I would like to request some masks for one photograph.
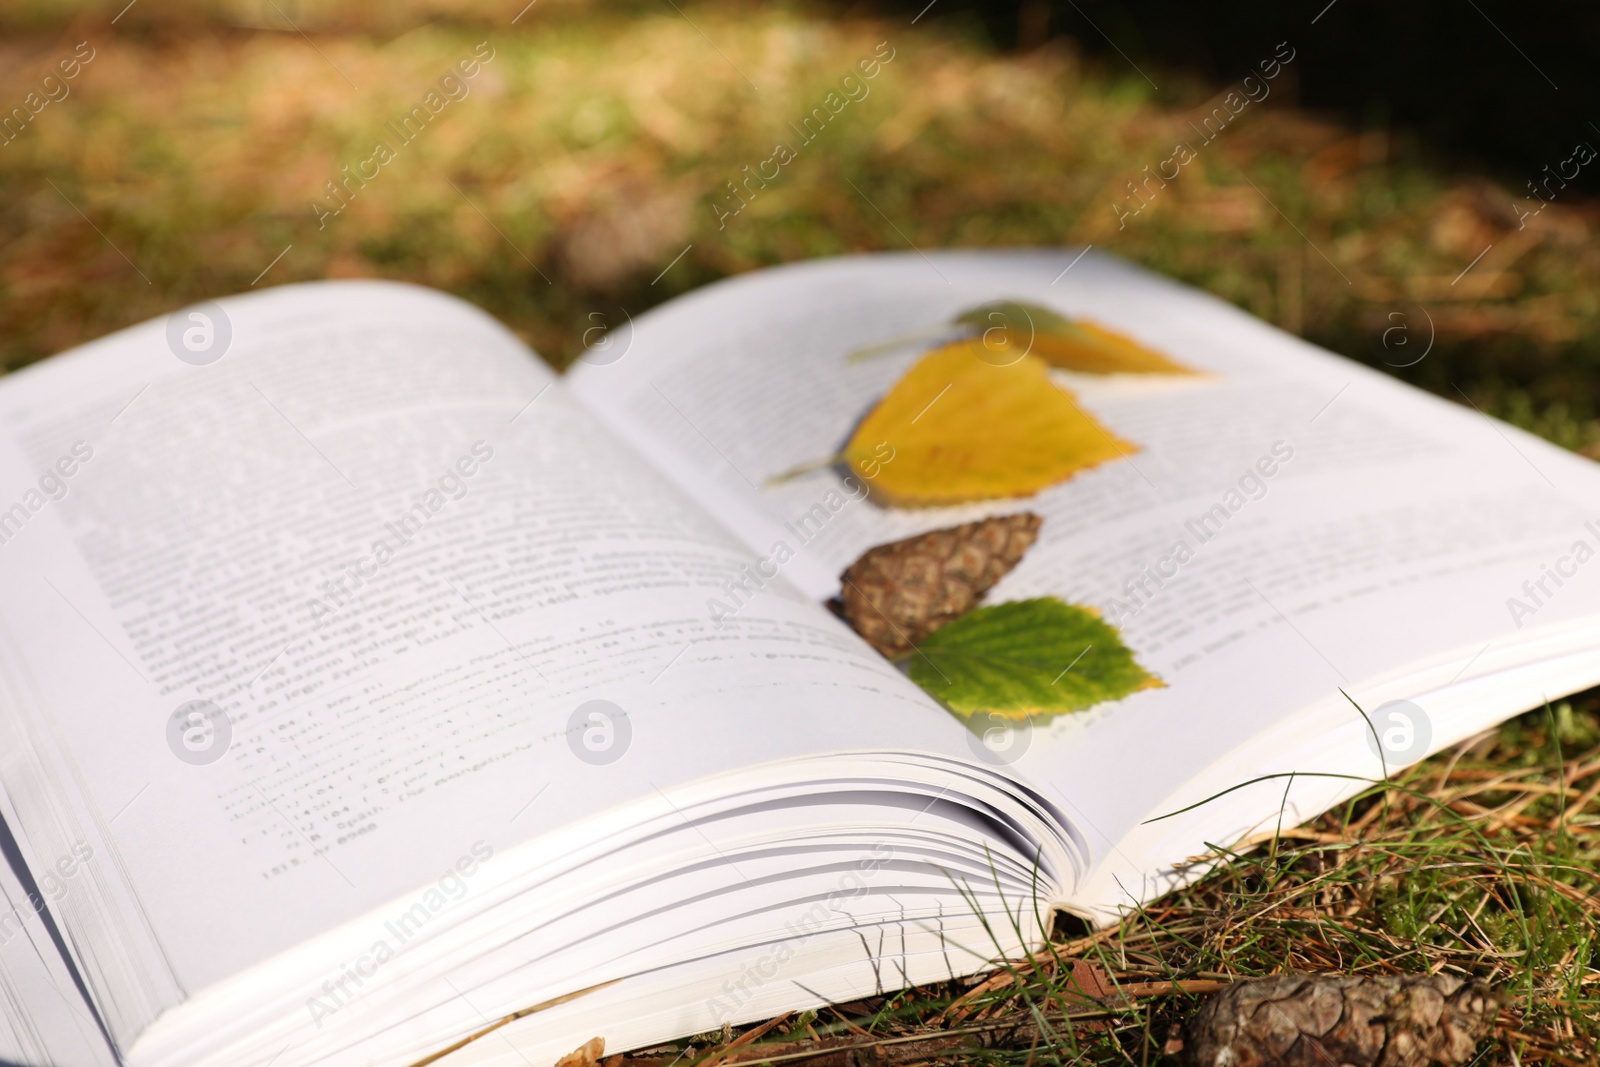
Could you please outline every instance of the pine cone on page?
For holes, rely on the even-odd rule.
[[[1239,982],[1209,1000],[1188,1023],[1182,1038],[1183,1062],[1191,1067],[1390,1067],[1452,1067],[1467,1064],[1477,1045],[1493,1029],[1501,997],[1485,983],[1447,975],[1354,977],[1331,975],[1298,975]]]
[[[985,593],[1017,564],[1036,539],[1043,520],[1038,514],[1022,512],[938,530],[871,548],[841,574],[841,614],[864,639],[886,657],[893,658],[909,652],[915,644],[975,606]]]

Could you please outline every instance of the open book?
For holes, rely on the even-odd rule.
[[[1600,472],[1587,460],[1287,336],[1221,302],[1100,255],[1076,251],[864,256],[757,271],[617,321],[563,380],[492,319],[458,299],[395,283],[330,281],[244,295],[129,329],[0,380],[0,891],[0,1059],[36,1065],[548,1064],[596,1035],[609,1052],[986,968],[1041,941],[1062,913],[1099,924],[1204,872],[1218,847],[1265,839],[1409,763],[1552,698],[1600,683]],[[829,610],[843,571],[870,548],[936,529],[1025,510],[1042,517],[1037,541],[985,596],[985,606],[1051,598],[1106,627],[1148,680],[1074,709],[979,730]],[[1013,301],[1158,353],[1188,374],[1041,372],[1115,449],[1025,496],[918,507],[879,487],[942,484],[924,439],[868,441],[879,464],[831,462],[963,311]],[[975,413],[960,390],[929,388],[914,433]]]

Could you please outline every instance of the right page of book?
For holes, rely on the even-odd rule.
[[[1147,898],[1162,884],[1152,869],[1183,858],[1139,825],[1175,806],[1203,799],[1184,784],[1304,771],[1291,800],[1282,779],[1231,795],[1228,814],[1192,814],[1176,840],[1198,849],[1259,822],[1262,806],[1304,818],[1351,786],[1313,778],[1318,770],[1381,776],[1493,720],[1600,680],[1591,630],[1600,610],[1600,476],[1591,462],[1402,380],[1432,344],[1426,308],[1388,317],[1387,375],[1314,347],[1223,302],[1092,250],[876,255],[773,268],[709,287],[611,330],[569,376],[577,395],[762,553],[768,567],[821,600],[840,593],[840,574],[871,547],[989,517],[1031,512],[1043,518],[1036,543],[984,599],[990,605],[1050,596],[1110,627],[1061,670],[1100,679],[1113,659],[1138,667],[1141,686],[1106,686],[1107,699],[1025,718],[994,756],[1073,813],[1103,863],[1145,884],[1100,892]],[[1349,727],[1307,748],[1305,729],[1278,736],[1316,707],[1335,709]],[[1483,680],[1542,656],[1563,666],[1495,689]],[[1395,730],[1360,717],[1404,697],[1420,708]],[[708,617],[738,607],[740,588],[706,600]],[[1478,681],[1482,694],[1468,715],[1461,686]]]

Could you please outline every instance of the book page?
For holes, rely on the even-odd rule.
[[[1600,478],[1591,462],[1286,335],[1219,301],[1095,252],[890,254],[776,268],[712,286],[639,319],[624,357],[577,367],[570,379],[576,393],[759,550],[782,544],[794,555],[783,574],[818,600],[838,593],[840,572],[870,546],[983,517],[1032,510],[1045,518],[1038,543],[986,599],[989,603],[1050,595],[1097,610],[1163,687],[1031,724],[1006,761],[1079,820],[1102,860],[1179,785],[1300,711],[1331,698],[1360,726],[1344,698],[1388,700],[1407,664],[1430,660],[1467,679],[1535,634],[1600,616],[1600,565],[1582,566],[1600,547]],[[828,465],[873,406],[931,347],[956,335],[955,316],[992,300],[1020,300],[1120,332],[1200,375],[1100,375],[1055,371],[1054,380],[1120,444],[1116,455],[1032,496],[943,507],[895,508],[871,492],[871,475]],[[1336,756],[1344,771],[1381,777],[1383,765],[1355,730]],[[1459,737],[1468,719],[1431,723],[1432,748]],[[964,402],[932,382],[923,409]],[[1236,766],[1237,781],[1295,766]],[[880,461],[892,465],[896,441],[878,441]],[[1199,817],[1190,846],[1201,852],[1206,832]],[[1427,325],[1417,322],[1415,351],[1424,351]],[[1585,670],[1600,682],[1600,656]]]
[[[754,563],[753,553],[573,401],[551,372],[490,318],[441,294],[385,283],[329,283],[242,297],[123,332],[0,383],[0,699],[0,776],[30,866],[87,851],[55,909],[120,1045],[183,996],[449,874],[483,866],[498,852],[589,815],[733,767],[849,748],[892,748],[930,709],[922,695],[789,583],[775,578],[737,616],[713,627],[701,607]],[[928,751],[966,752],[965,734],[956,724],[918,739]],[[205,363],[179,357],[187,338],[201,348],[227,334],[226,353]]]
[[[93,857],[85,845],[74,854],[59,858],[38,879],[24,866],[4,818],[0,818],[0,1001],[9,1009],[0,1015],[0,1062],[24,1064],[57,1062],[90,1065],[116,1064],[109,1038],[75,983],[57,943],[61,932],[51,924],[46,902],[63,896],[77,867]]]

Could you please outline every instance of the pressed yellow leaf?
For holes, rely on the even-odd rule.
[[[1061,369],[1083,373],[1194,374],[1192,370],[1126,336],[1085,319],[1070,319],[1041,306],[1006,300],[984,305],[959,315],[954,321],[980,330],[989,350],[1000,352],[1028,352]]]
[[[871,492],[883,503],[905,507],[948,505],[972,501],[1029,496],[1078,472],[1137,450],[1137,446],[1112,435],[1051,380],[1046,363],[1030,355],[1002,367],[987,361],[980,339],[966,339],[937,348],[918,360],[862,421],[844,449],[843,458],[852,469],[878,471],[870,480]],[[883,444],[893,450],[891,461],[883,461]]]

